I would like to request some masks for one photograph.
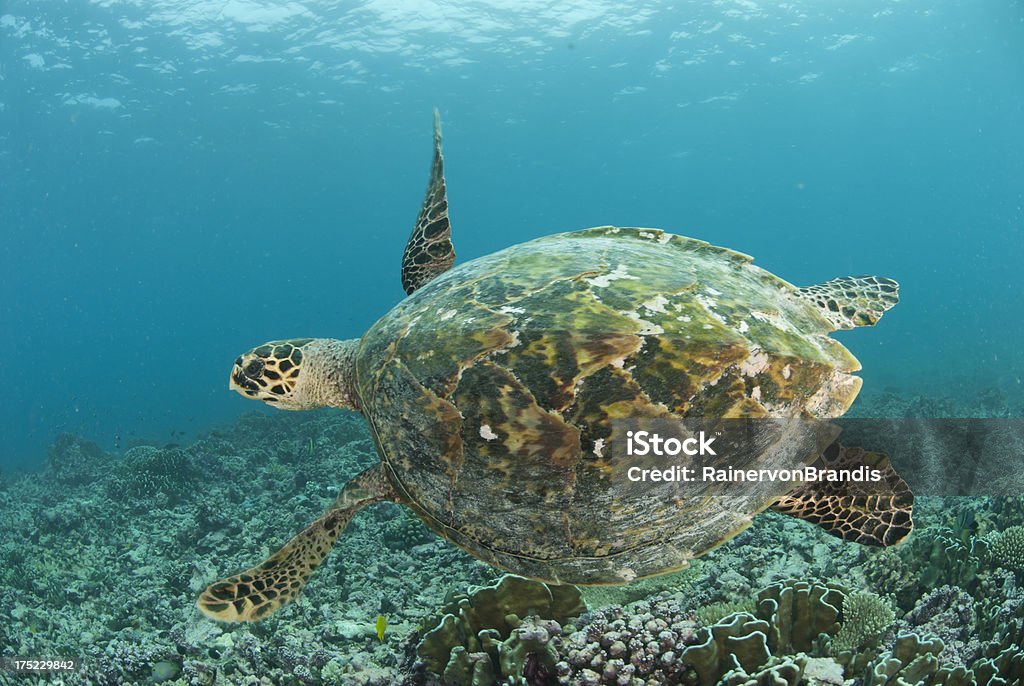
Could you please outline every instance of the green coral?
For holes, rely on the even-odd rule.
[[[1015,572],[1024,571],[1024,526],[1017,525],[1011,526],[1000,532],[991,536],[989,540],[989,554],[992,560],[999,566]]]
[[[808,660],[807,656],[799,655],[783,658],[773,657],[767,663],[751,673],[740,667],[724,674],[717,686],[798,686],[802,681]]]
[[[876,645],[880,637],[892,624],[895,619],[895,613],[886,601],[873,593],[856,592],[846,596],[842,606],[842,618],[840,629],[834,638],[833,649],[837,651],[858,651]]]
[[[449,660],[443,672],[444,683],[454,686],[492,686],[496,681],[494,660],[489,651],[470,652],[463,646],[457,646],[452,649]]]
[[[988,557],[988,537],[969,534],[971,530],[960,527],[931,526],[921,528],[903,545],[881,551],[872,557],[866,566],[865,572],[876,588],[895,597],[899,608],[909,610],[924,593],[931,589],[945,584],[959,586],[972,595],[977,588]]]
[[[898,636],[892,651],[885,652],[869,664],[862,674],[863,686],[971,686],[975,683],[973,672],[962,667],[952,668],[940,664],[939,657],[945,646],[939,638],[921,638],[914,634],[905,633]]]
[[[1019,685],[1024,683],[1024,618],[1017,609],[1016,616],[1008,617],[995,613],[991,618],[994,629],[993,638],[986,647],[982,656],[971,665],[979,686],[1004,686],[1008,684]],[[1004,570],[1003,574],[1010,574]]]
[[[768,644],[773,654],[782,654],[800,652],[811,653],[820,635],[835,636],[840,629],[839,619],[846,593],[844,587],[822,583],[791,580],[774,583],[758,593],[758,616],[771,624],[768,638]]]
[[[696,674],[698,684],[716,684],[726,673],[740,669],[747,673],[753,672],[767,663],[771,656],[767,641],[770,626],[768,622],[758,619],[751,614],[740,612],[728,616],[712,626],[700,629],[696,637],[697,643],[684,649],[680,657],[682,663],[687,664]]]
[[[954,530],[944,526],[922,532],[921,541],[925,544],[931,543],[925,551],[924,558],[926,562],[920,573],[923,587],[927,588],[944,583],[955,584],[971,592],[976,587],[987,547],[985,539],[977,537],[963,538]]]
[[[494,677],[501,673],[514,678],[523,665],[516,667],[511,656],[520,655],[525,659],[530,642],[539,639],[535,633],[525,637],[520,631],[509,646],[504,645],[523,624],[522,619],[528,616],[564,623],[586,611],[579,590],[573,586],[552,585],[507,574],[494,585],[478,588],[470,594],[457,596],[444,608],[442,616],[427,628],[417,647],[417,654],[429,671],[444,676],[447,683],[469,686],[493,682]]]
[[[976,683],[980,686],[1001,686],[1007,684],[1024,684],[1024,652],[1018,645],[1012,645],[1003,649],[992,657],[981,658],[974,663],[973,670],[976,679]]]
[[[740,602],[726,601],[716,602],[698,608],[695,613],[695,619],[699,626],[709,626],[715,624],[729,615],[740,612],[745,612],[751,614],[755,614],[756,610],[755,603],[749,600],[739,601]]]

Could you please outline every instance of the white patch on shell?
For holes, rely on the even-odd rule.
[[[626,266],[620,264],[612,272],[592,278],[584,279],[590,284],[597,287],[608,287],[612,281],[623,279],[639,280],[639,277],[633,276],[628,273]]]
[[[761,311],[752,311],[751,316],[760,321],[767,323],[780,330],[787,331],[793,329],[784,318],[777,312],[770,313]]]
[[[738,329],[740,333],[745,333],[749,331],[749,326],[746,321],[742,320],[738,324]]]
[[[761,350],[754,350],[745,360],[740,363],[739,369],[742,374],[752,377],[759,375],[767,369],[770,361],[768,354]]]
[[[750,396],[752,400],[760,402],[761,398],[761,390],[760,386],[755,386],[752,390]]]
[[[598,457],[603,457],[603,450],[605,446],[604,439],[600,438],[594,441],[593,450],[594,454]]]
[[[631,568],[625,568],[620,571],[620,578],[626,583],[630,583],[637,578],[637,573]]]
[[[452,318],[457,314],[457,310],[453,309],[444,310],[442,309],[437,310],[438,318],[442,321],[446,321]]]
[[[640,231],[639,236],[643,238],[654,239],[658,236],[650,231]]]
[[[480,426],[479,435],[484,439],[488,441],[492,441],[498,439],[498,436],[494,433],[489,425],[484,424]]]
[[[705,289],[708,294],[716,297],[722,295],[722,292],[718,291],[710,286],[706,286]]]
[[[713,298],[703,294],[698,294],[693,297],[712,317],[721,323],[725,324],[726,320],[724,316],[716,312],[714,308],[718,306],[718,302],[713,299]],[[710,293],[721,295],[717,291],[709,290]],[[708,329],[712,327],[704,327]]]
[[[844,373],[836,373],[822,385],[819,389],[809,400],[806,407],[807,411],[819,419],[829,419],[841,416],[848,408],[846,404],[857,392],[862,382],[862,378]]]
[[[668,233],[663,233],[658,237],[657,242],[660,244],[666,244],[672,239],[672,235]]]
[[[785,380],[789,380],[792,375],[791,365],[785,365],[781,371],[782,376]]]
[[[523,314],[526,310],[522,308],[517,307],[510,305],[505,305],[498,308],[499,312],[506,314]]]
[[[676,319],[680,321],[687,322],[687,323],[692,321],[692,317],[688,315],[681,315],[683,316],[678,316]]]
[[[623,369],[625,358],[617,358],[610,361],[610,365],[616,368]]]
[[[660,326],[641,317],[637,311],[625,311],[619,313],[632,319],[640,325],[640,330],[636,333],[641,336],[654,335],[659,335],[664,333],[664,329]]]
[[[656,313],[667,314],[665,307],[669,302],[663,295],[658,295],[655,297],[642,303],[641,306]]]

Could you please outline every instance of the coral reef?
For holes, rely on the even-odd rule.
[[[930,592],[920,599],[915,606],[899,623],[899,627],[905,632],[916,632],[920,635],[934,636],[942,640],[944,647],[943,657],[954,664],[967,665],[981,653],[981,645],[977,639],[977,630],[974,625],[975,611],[975,600],[960,587],[945,585]]]
[[[914,634],[901,634],[896,640],[892,650],[884,653],[871,663],[865,670],[861,679],[864,686],[936,686],[940,684],[946,684],[950,686],[966,686],[972,683],[972,677],[964,668],[950,669],[942,666],[939,659],[943,649],[942,641],[938,639],[922,639]]]
[[[162,449],[150,446],[136,446],[127,451],[105,483],[110,498],[134,501],[136,508],[146,512],[154,507],[165,508],[192,493],[199,474],[188,455],[178,449]]]
[[[845,590],[836,586],[793,580],[788,580],[770,585],[758,593],[758,614],[769,622],[768,644],[773,653],[810,652],[819,636],[825,634],[831,637],[840,630],[839,615],[844,604]]]
[[[895,614],[890,606],[878,596],[872,593],[856,592],[846,596],[842,603],[843,622],[833,641],[833,649],[837,651],[860,651],[874,646],[882,635],[892,624],[895,618]]]
[[[245,567],[292,536],[333,500],[341,483],[376,458],[362,419],[354,415],[315,413],[304,416],[248,415],[234,425],[207,433],[192,445],[176,448],[137,445],[119,457],[69,434],[57,438],[42,478],[14,477],[14,488],[0,492],[0,523],[9,534],[0,546],[0,655],[67,655],[79,658],[85,666],[75,683],[252,684],[264,679],[276,684],[392,685],[401,681],[402,644],[423,619],[434,614],[452,585],[489,582],[497,573],[434,537],[418,534],[410,523],[395,524],[403,509],[385,504],[359,514],[349,527],[345,540],[325,563],[299,604],[258,625],[219,625],[201,616],[193,605],[197,591],[222,574]],[[388,617],[389,630],[382,643],[372,625],[381,612]],[[409,548],[395,541],[396,532],[404,532]]]
[[[476,686],[493,682],[496,678],[522,680],[524,671],[553,670],[557,652],[551,641],[561,634],[561,624],[587,610],[577,587],[550,585],[507,574],[496,583],[453,598],[444,609],[440,618],[427,624],[416,651],[426,669],[456,686]]]
[[[47,476],[66,486],[78,486],[93,481],[105,472],[106,463],[111,459],[96,443],[69,433],[59,434],[48,452],[46,467]]]
[[[194,607],[195,593],[212,580],[256,562],[310,522],[332,501],[343,482],[376,460],[372,438],[357,415],[321,412],[270,416],[256,412],[181,447],[142,443],[116,455],[74,434],[58,435],[40,475],[4,474],[0,486],[0,527],[8,534],[0,543],[0,655],[66,655],[81,658],[85,667],[72,683],[88,684],[405,686],[470,684],[650,686],[868,684],[1024,684],[1024,498],[918,497],[915,534],[901,547],[879,550],[845,543],[801,522],[766,511],[750,528],[679,572],[621,587],[582,589],[591,611],[584,613],[576,590],[508,579],[436,537],[405,508],[383,503],[361,512],[296,603],[259,625],[221,625],[203,618]],[[996,394],[956,399],[890,393],[862,404],[864,417],[1002,416]],[[383,641],[373,627],[378,614],[388,618]]]
[[[564,659],[557,665],[559,683],[575,686],[623,683],[629,685],[633,683],[678,683],[687,669],[680,659],[685,649],[699,642],[698,629],[689,612],[666,593],[653,598],[635,603],[628,607],[614,606],[595,611],[581,618],[577,631],[570,633],[564,643]]]
[[[1015,572],[1024,572],[1024,525],[1013,525],[992,536],[989,540],[988,551],[993,562],[999,566]]]

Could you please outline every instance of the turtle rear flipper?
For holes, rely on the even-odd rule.
[[[874,276],[852,276],[834,279],[824,283],[804,287],[797,290],[797,295],[818,307],[821,314],[832,323],[836,330],[874,325],[886,311],[899,302],[898,282],[887,278]]]
[[[876,482],[857,482],[849,480],[808,482],[773,505],[772,509],[818,525],[829,533],[845,540],[873,546],[890,546],[901,542],[913,529],[912,512],[914,497],[909,487],[894,470],[885,454],[833,443],[813,466],[819,469],[842,470],[863,467],[881,472],[881,480]]]
[[[379,464],[363,472],[345,486],[335,503],[319,518],[261,564],[211,584],[200,596],[197,602],[199,609],[209,617],[223,621],[258,621],[268,616],[289,601],[296,599],[313,572],[321,563],[356,512],[370,504],[394,497],[392,489],[383,472],[383,467]]]
[[[402,261],[401,279],[404,291],[410,294],[451,267],[456,257],[452,242],[444,173],[444,162],[441,141],[440,113],[434,109],[434,152],[428,188],[415,224],[407,242]]]

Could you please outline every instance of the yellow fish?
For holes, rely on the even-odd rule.
[[[387,625],[387,621],[384,615],[379,615],[376,620],[376,632],[378,638],[382,643],[384,639],[384,635]]]

